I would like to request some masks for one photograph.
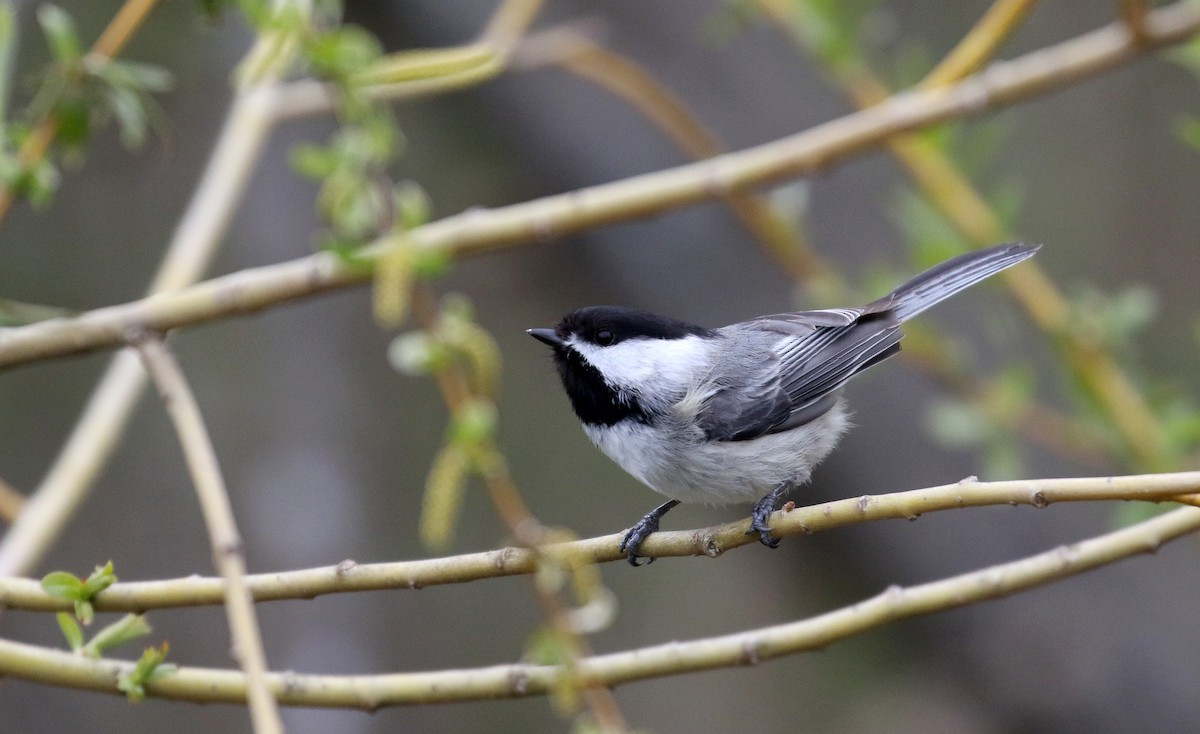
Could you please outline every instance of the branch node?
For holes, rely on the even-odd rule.
[[[1050,502],[1042,490],[1035,490],[1030,497],[1030,504],[1037,509],[1043,509],[1049,506]]]
[[[859,512],[865,514],[869,509],[872,499],[870,495],[864,495],[857,500],[856,506]]]
[[[510,676],[510,687],[514,694],[518,696],[523,696],[527,694],[529,681],[528,675],[522,670],[513,670]]]
[[[760,641],[755,637],[750,637],[743,643],[742,650],[742,662],[748,665],[755,666],[761,662],[759,649]]]
[[[346,559],[337,564],[334,571],[339,578],[346,578],[353,574],[357,567],[357,562],[352,559]]]

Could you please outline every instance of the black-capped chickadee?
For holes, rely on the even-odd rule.
[[[749,533],[758,532],[762,543],[773,548],[780,542],[770,535],[769,517],[792,489],[808,480],[813,467],[829,453],[848,426],[840,390],[853,376],[900,351],[901,323],[962,290],[1035,254],[1041,245],[1005,244],[961,255],[925,271],[886,296],[863,307],[774,314],[713,330],[635,309],[609,306],[586,307],[569,313],[553,329],[533,328],[527,333],[551,347],[565,389],[587,435],[598,448],[634,477],[670,499],[640,519],[626,534],[620,546],[635,567],[643,540],[658,529],[662,515],[684,500],[718,504],[755,501]]]

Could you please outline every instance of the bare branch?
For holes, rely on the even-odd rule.
[[[146,368],[158,389],[167,412],[176,430],[203,513],[211,544],[214,564],[222,577],[224,598],[235,654],[246,676],[248,698],[255,732],[259,734],[282,733],[283,729],[275,699],[266,682],[267,666],[253,600],[246,586],[246,571],[242,541],[238,531],[220,467],[198,405],[179,365],[161,340],[150,338],[139,344],[138,349]]]
[[[1046,507],[1051,503],[1111,500],[1177,501],[1192,503],[1200,488],[1200,471],[1169,474],[980,482],[969,479],[954,484],[878,495],[868,495],[776,512],[770,523],[774,534],[780,537],[805,535],[860,523],[891,519],[910,520],[930,512],[995,505]],[[308,599],[327,594],[389,589],[412,589],[533,573],[537,555],[533,549],[508,547],[486,552],[423,560],[368,564],[345,561],[335,566],[246,576],[246,586],[256,601]],[[115,583],[92,600],[97,611],[134,611],[224,603],[222,579],[191,576],[169,580]],[[745,519],[708,528],[654,533],[645,543],[646,553],[657,557],[715,555],[746,544],[757,545],[756,538],[745,535]],[[54,611],[70,609],[70,602],[50,596],[33,579],[0,578],[0,606],[11,609]],[[618,547],[623,532],[543,548],[543,552],[574,557],[599,563],[623,559]]]
[[[1152,553],[1167,542],[1200,529],[1200,509],[1188,507],[1094,538],[1016,561],[912,587],[892,587],[872,598],[812,618],[722,636],[670,643],[590,657],[579,661],[575,672],[587,685],[606,686],[682,673],[752,664],[825,646],[895,621],[1000,598],[1075,575],[1141,553]],[[541,695],[550,691],[563,671],[555,666],[509,664],[470,669],[350,676],[330,676],[271,672],[267,681],[282,705],[376,709],[380,707]],[[0,673],[37,682],[116,693],[116,675],[133,667],[131,662],[88,659],[65,652],[0,639]],[[246,676],[236,671],[183,667],[169,675],[151,681],[145,686],[149,696],[204,702],[243,703],[246,699]]]

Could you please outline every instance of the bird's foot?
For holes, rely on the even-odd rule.
[[[759,534],[759,541],[764,545],[770,548],[776,548],[780,544],[780,540],[772,536],[769,524],[770,516],[776,509],[780,501],[788,490],[788,485],[782,485],[763,497],[756,503],[752,511],[750,527],[746,534],[750,535],[756,532]]]
[[[672,508],[680,503],[676,500],[670,500],[643,516],[625,535],[618,549],[625,553],[630,564],[634,566],[648,565],[653,562],[655,558],[641,555],[639,551],[642,544],[648,536],[658,531],[661,518]],[[645,563],[639,563],[639,558],[647,558]]]

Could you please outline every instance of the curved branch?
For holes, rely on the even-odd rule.
[[[893,586],[875,597],[812,618],[723,636],[668,643],[582,659],[571,673],[586,685],[606,686],[669,675],[751,664],[828,645],[898,620],[1004,597],[1142,553],[1153,552],[1170,540],[1200,530],[1200,510],[1189,506],[1124,529],[1008,563],[912,587]],[[273,693],[283,705],[376,709],[380,707],[541,695],[552,690],[564,671],[554,666],[507,664],[472,669],[348,676],[271,673],[267,679]],[[0,640],[0,673],[42,683],[116,693],[117,675],[133,666],[131,662],[89,659],[63,651]],[[145,685],[149,696],[204,702],[245,703],[246,675],[237,671],[184,667]]]
[[[854,524],[887,519],[914,519],[925,513],[960,508],[1000,505],[1027,505],[1043,508],[1052,503],[1106,500],[1170,500],[1194,503],[1193,493],[1200,492],[1200,471],[1169,474],[981,482],[970,478],[954,484],[878,495],[868,495],[776,512],[771,519],[772,532],[779,537],[803,535]],[[413,589],[535,572],[536,554],[531,549],[510,547],[484,552],[424,560],[367,564],[345,561],[335,566],[245,576],[246,587],[256,601],[307,599],[326,594],[389,589]],[[151,609],[223,604],[223,579],[193,576],[179,579],[136,582],[120,582],[99,593],[93,600],[96,611],[142,611]],[[687,531],[664,531],[653,534],[642,547],[650,555],[658,557],[707,555],[714,557],[732,548],[757,543],[756,537],[745,535],[745,519],[717,526]],[[36,611],[59,611],[69,609],[71,603],[47,595],[34,579],[2,578],[0,582],[0,607]],[[569,542],[561,554],[598,563],[623,559],[618,547],[622,533]]]
[[[630,219],[815,172],[844,157],[876,147],[892,134],[974,114],[1053,91],[1131,60],[1150,50],[1185,41],[1200,30],[1200,7],[1184,2],[1150,12],[1147,18],[1148,41],[1137,43],[1122,24],[1115,24],[1007,62],[998,62],[979,74],[949,86],[899,94],[878,105],[779,140],[700,162],[492,210],[471,210],[409,231],[405,241],[463,256],[541,240],[588,228]],[[71,319],[57,319],[0,331],[0,367],[43,358],[90,351],[122,344],[130,330],[165,330],[249,312],[367,280],[371,268],[347,263],[332,253],[324,252],[288,262],[242,271],[174,292],[93,311]],[[368,261],[388,249],[391,240],[382,240],[364,251]]]

